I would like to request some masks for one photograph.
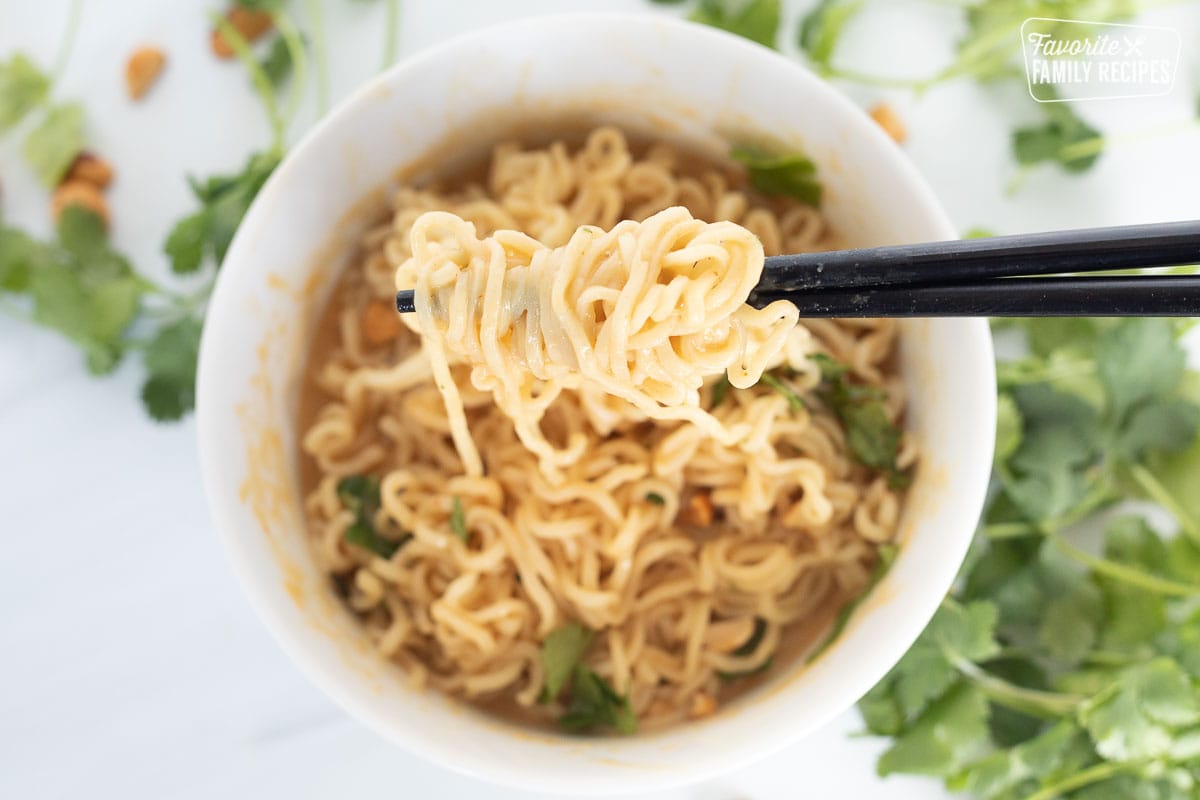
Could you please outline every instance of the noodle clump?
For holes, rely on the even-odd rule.
[[[319,566],[330,575],[373,646],[413,681],[534,723],[563,720],[578,700],[571,689],[540,703],[548,678],[541,650],[556,631],[575,624],[591,630],[580,668],[624,703],[643,730],[713,713],[751,675],[803,652],[818,640],[843,605],[865,590],[882,545],[895,538],[904,496],[887,472],[859,464],[825,392],[818,354],[837,360],[857,393],[877,397],[892,425],[902,420],[905,393],[894,366],[897,326],[890,320],[807,320],[797,325],[782,307],[756,312],[742,305],[764,255],[828,249],[839,245],[818,210],[787,198],[767,198],[747,190],[740,173],[690,159],[665,143],[634,149],[619,130],[600,127],[579,144],[498,145],[480,178],[395,190],[388,222],[368,231],[328,310],[307,368],[312,389],[301,408],[308,529]],[[397,273],[417,292],[419,337],[391,309]],[[915,464],[916,450],[905,433],[895,462],[901,470]]]
[[[608,394],[626,400],[652,420],[689,420],[725,444],[734,444],[747,430],[728,431],[698,405],[704,377],[724,372],[735,389],[751,387],[780,352],[799,315],[793,305],[781,300],[759,311],[744,303],[763,271],[763,245],[751,232],[729,221],[702,223],[681,207],[671,207],[640,222],[625,220],[607,232],[592,226],[581,226],[562,247],[551,249],[519,231],[499,231],[480,241],[472,224],[448,212],[428,212],[417,219],[409,233],[413,256],[396,272],[398,289],[415,288],[415,329],[423,335],[438,385],[443,385],[455,443],[470,475],[482,474],[481,462],[466,425],[461,402],[449,372],[447,353],[473,366],[472,383],[479,389],[492,392],[499,407],[513,420],[519,437],[541,460],[543,471],[554,480],[559,468],[578,460],[587,444],[586,435],[577,434],[564,450],[555,450],[540,432],[540,417],[564,389],[579,389],[585,382]]]

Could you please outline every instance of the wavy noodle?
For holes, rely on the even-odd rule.
[[[841,424],[817,401],[794,413],[784,398],[756,380],[764,368],[790,368],[795,388],[811,392],[821,379],[809,354],[824,351],[848,364],[857,380],[888,390],[887,413],[899,420],[905,399],[893,367],[896,325],[887,319],[793,323],[781,309],[749,322],[741,302],[749,262],[765,254],[833,248],[836,242],[816,209],[747,192],[736,174],[692,162],[666,143],[636,153],[617,129],[600,128],[578,148],[559,141],[545,147],[497,146],[482,183],[396,190],[390,221],[366,234],[359,266],[348,271],[324,326],[332,344],[315,349],[308,368],[317,402],[304,419],[302,446],[314,469],[305,505],[316,559],[335,580],[377,649],[404,669],[412,682],[513,712],[530,721],[555,719],[562,707],[537,703],[543,680],[539,643],[562,623],[575,619],[597,630],[588,664],[628,698],[644,729],[711,713],[738,685],[717,675],[754,670],[805,649],[846,600],[864,588],[879,544],[894,538],[904,497],[850,457]],[[626,276],[603,255],[642,247],[689,255],[700,247],[728,302],[700,303],[691,328],[643,326],[610,332],[598,318],[565,337],[510,316],[456,329],[442,353],[402,325],[384,340],[370,326],[369,306],[391,300],[396,270],[414,258],[442,259],[442,270],[424,271],[426,297],[456,320],[479,321],[468,284],[518,296],[514,283],[549,292],[561,252],[588,254],[585,286],[558,285],[556,299],[574,310],[619,301]],[[343,476],[364,472],[381,477],[381,506],[374,521],[385,537],[412,536],[387,560],[343,540],[353,515],[341,507],[334,487]],[[581,341],[606,368],[627,364],[630,388],[578,377],[585,369]],[[721,319],[787,336],[760,351]],[[672,336],[691,336],[716,323],[715,343],[666,352]],[[737,388],[712,408],[715,374],[727,368]],[[467,541],[451,532],[454,497],[465,510]],[[911,466],[918,454],[905,436],[899,463]],[[668,290],[668,275],[629,300]],[[532,403],[534,423],[508,413]],[[751,653],[741,649],[758,626],[763,635]],[[518,347],[502,348],[497,337],[510,329]]]
[[[513,420],[522,442],[539,457],[548,477],[581,458],[586,438],[577,430],[563,449],[552,447],[540,430],[541,417],[562,391],[589,386],[632,404],[652,420],[687,420],[727,446],[746,438],[749,428],[726,429],[698,405],[705,377],[725,372],[734,388],[751,387],[777,358],[798,318],[794,305],[780,300],[759,311],[744,304],[763,269],[763,245],[748,229],[727,221],[708,223],[694,219],[684,207],[672,207],[639,222],[627,220],[606,231],[590,226],[579,227],[563,247],[552,249],[517,231],[500,231],[485,240],[478,239],[474,225],[448,212],[425,212],[410,230],[411,257],[397,271],[397,289],[415,289],[416,314],[405,319],[423,336],[435,379],[444,389],[452,435],[470,475],[482,475],[482,465],[449,374],[450,356],[473,366],[472,384],[493,393],[498,406]]]

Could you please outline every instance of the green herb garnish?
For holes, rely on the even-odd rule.
[[[570,696],[566,710],[558,720],[560,727],[571,732],[582,732],[599,727],[609,727],[627,735],[637,731],[637,723],[626,698],[617,694],[608,683],[583,663],[583,657],[595,633],[577,622],[570,622],[553,631],[542,644],[541,657],[545,675],[542,702],[549,702],[557,698],[563,690],[569,688]]]
[[[712,26],[746,38],[768,47],[775,47],[780,26],[781,10],[779,0],[699,0],[698,4],[688,17],[693,21]]]
[[[343,536],[347,543],[363,548],[385,559],[389,558],[413,537],[407,533],[394,540],[385,537],[376,529],[375,518],[381,506],[380,482],[376,477],[365,475],[350,475],[340,480],[336,488],[337,495],[344,508],[354,513],[355,519],[347,528]]]
[[[467,526],[465,512],[461,499],[457,496],[452,498],[452,506],[450,518],[450,526],[453,533],[461,540],[465,543],[469,540],[469,532]]]
[[[767,624],[764,619],[755,617],[754,627],[750,637],[741,645],[730,654],[739,657],[745,657],[755,653],[767,633]],[[753,676],[763,673],[771,667],[773,662],[773,653],[759,665],[749,670],[737,671],[718,671],[717,676],[724,681],[730,681]]]
[[[58,184],[84,146],[83,123],[83,108],[75,103],[51,107],[41,121],[26,137],[23,148],[23,154],[44,186],[53,187]]]
[[[900,489],[907,484],[907,476],[898,467],[896,463],[902,431],[888,418],[884,404],[886,396],[881,390],[851,383],[848,378],[848,368],[825,354],[816,354],[811,357],[820,366],[823,384],[818,393],[841,422],[846,432],[847,445],[857,461],[867,467],[888,472],[893,486]]]
[[[747,148],[735,147],[729,155],[746,168],[748,180],[753,188],[767,196],[786,196],[815,207],[820,207],[822,188],[816,177],[816,166],[811,160],[800,154],[777,156],[766,155]]]
[[[50,79],[25,56],[17,52],[6,62],[0,64],[0,134],[4,133],[21,121],[25,115],[38,106],[48,94],[51,84]]]
[[[725,399],[731,386],[729,379],[727,374],[722,374],[719,380],[713,385],[710,402],[710,410],[714,409],[722,403]]]
[[[570,701],[566,711],[558,720],[559,727],[571,732],[583,732],[599,727],[610,727],[623,734],[634,734],[637,730],[637,721],[631,710],[627,698],[617,694],[609,684],[592,670],[581,664],[576,666],[572,677]]]
[[[648,492],[645,497],[646,501],[658,506],[664,506],[666,501],[664,497],[660,494],[655,492]]]
[[[1099,156],[1099,152],[1086,152],[1081,155],[1072,153],[1072,146],[1099,138],[1100,132],[1086,123],[1066,103],[1056,102],[1043,105],[1046,121],[1043,125],[1016,129],[1012,135],[1012,149],[1014,157],[1021,166],[1026,167],[1046,162],[1056,163],[1067,172],[1083,172],[1092,167]]]
[[[570,678],[575,668],[581,661],[594,636],[594,632],[577,622],[570,622],[556,629],[548,635],[542,644],[540,654],[545,675],[542,702],[549,702],[558,697]]]
[[[768,372],[762,374],[761,379],[763,383],[785,398],[788,406],[791,413],[797,413],[805,408],[804,402],[800,395],[789,385],[772,373]]]
[[[800,48],[819,71],[828,74],[833,71],[832,59],[836,45],[846,25],[861,9],[863,4],[862,0],[820,0],[815,7],[802,18],[798,31],[797,42]]]

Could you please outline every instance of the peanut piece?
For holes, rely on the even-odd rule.
[[[162,71],[166,61],[165,53],[158,48],[151,46],[142,46],[133,52],[129,58],[126,65],[125,78],[128,92],[132,100],[137,100],[143,97],[155,83]]]
[[[902,121],[891,106],[886,103],[879,103],[871,109],[870,115],[881,128],[897,143],[903,143],[907,135],[906,129]]]
[[[271,15],[267,13],[235,6],[227,12],[226,18],[229,23],[247,42],[252,43],[266,33],[274,25]],[[224,39],[219,30],[214,30],[211,35],[210,44],[213,53],[220,58],[225,59],[232,58],[235,54],[230,44]]]
[[[99,189],[92,183],[79,180],[69,180],[59,185],[52,196],[51,207],[53,218],[57,222],[65,209],[71,206],[80,206],[98,215],[103,221],[107,228],[109,221],[109,210],[106,202]]]
[[[688,524],[703,526],[711,525],[714,518],[714,509],[710,496],[704,492],[698,492],[690,498],[683,515],[683,521]]]
[[[702,692],[693,695],[689,715],[693,720],[710,716],[716,711],[717,705],[716,700],[708,693]]]
[[[400,317],[387,301],[374,300],[366,307],[363,319],[363,327],[365,338],[370,345],[380,345],[392,340],[400,333]]]
[[[112,166],[104,159],[86,151],[77,155],[62,182],[81,181],[91,184],[99,189],[104,189],[111,183],[113,176]]]

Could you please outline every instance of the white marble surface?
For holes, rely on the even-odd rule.
[[[102,381],[86,377],[78,353],[54,336],[0,316],[0,798],[154,798],[383,796],[508,798],[520,796],[431,766],[397,750],[360,726],[305,681],[280,652],[241,596],[214,533],[199,481],[193,423],[159,426],[147,422],[136,400],[141,370],[133,361]],[[217,1],[91,0],[57,96],[87,100],[90,143],[115,163],[119,177],[111,192],[117,243],[151,276],[167,275],[159,248],[168,224],[189,205],[182,174],[234,167],[267,133],[243,73],[209,58],[204,12]],[[1193,131],[1115,149],[1087,176],[1069,179],[1051,170],[1037,172],[1013,198],[1002,191],[1013,170],[1005,150],[1011,122],[1032,114],[1018,87],[999,91],[958,84],[935,90],[919,102],[896,100],[912,134],[907,148],[961,227],[983,225],[1002,232],[1200,217],[1200,133]],[[850,712],[807,742],[716,781],[658,796],[696,799],[811,797],[928,798],[942,796],[937,784],[917,779],[877,780],[872,769],[879,743],[849,736],[859,723]],[[578,8],[650,9],[643,0],[406,0],[402,14],[401,53],[409,53],[461,31],[515,16]],[[848,47],[900,72],[938,58],[952,30],[950,11],[892,1],[851,36]],[[1086,109],[1112,129],[1130,131],[1193,113],[1200,69],[1200,4],[1185,3],[1155,15],[1158,22],[1180,28],[1186,48],[1177,88],[1170,98],[1112,103]],[[341,97],[378,68],[382,50],[382,4],[323,1],[333,56],[332,95]],[[0,0],[0,57],[19,47],[46,64],[52,61],[66,9],[66,0]],[[18,136],[0,143],[5,217],[29,228],[46,229],[46,201],[19,158]],[[171,55],[167,74],[145,103],[131,106],[123,97],[123,57],[142,40],[160,43]],[[790,20],[812,3],[789,3]],[[292,134],[311,120],[311,102]]]

